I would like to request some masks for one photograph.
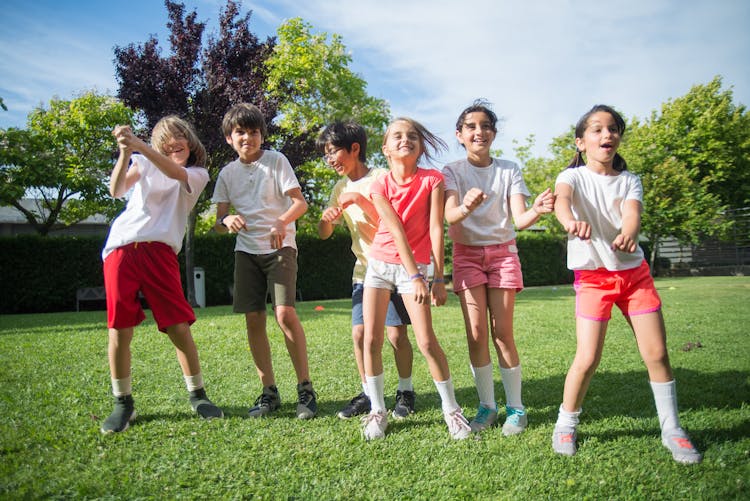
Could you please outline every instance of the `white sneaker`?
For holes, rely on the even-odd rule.
[[[374,411],[362,417],[363,429],[363,435],[366,440],[381,439],[385,437],[385,431],[388,425],[386,412],[374,412]]]
[[[467,419],[462,415],[462,410],[459,408],[449,413],[444,413],[444,419],[448,426],[452,438],[458,440],[466,439],[471,436],[472,430]]]

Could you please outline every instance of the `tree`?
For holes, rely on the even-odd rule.
[[[653,111],[648,119],[642,122],[634,120],[631,126],[630,137],[643,136],[648,139],[624,147],[628,154],[628,160],[658,166],[672,159],[683,164],[690,178],[704,187],[708,192],[718,196],[720,204],[735,208],[746,207],[750,202],[750,119],[744,106],[734,104],[732,89],[722,90],[722,78],[717,76],[709,84],[693,86],[686,95],[663,104],[660,113]]]
[[[658,243],[666,236],[676,237],[682,244],[697,243],[708,237],[721,237],[731,228],[732,222],[723,217],[725,209],[745,207],[750,203],[750,121],[743,105],[734,106],[731,90],[721,91],[721,77],[717,77],[707,85],[696,85],[686,95],[663,104],[659,115],[655,110],[647,121],[632,120],[621,150],[628,162],[629,169],[641,176],[644,188],[643,234],[650,240],[652,249],[651,261],[654,265]]]
[[[298,175],[311,205],[308,217],[316,221],[338,176],[320,158],[314,147],[315,138],[323,127],[334,120],[351,119],[360,123],[368,132],[368,163],[386,165],[381,153],[382,137],[391,115],[387,101],[367,95],[366,82],[349,68],[352,59],[339,35],[325,33],[311,34],[312,26],[299,18],[293,18],[282,24],[277,31],[278,41],[266,63],[268,70],[267,90],[279,103],[278,134],[273,138],[278,144],[309,144],[308,155],[299,157]]]
[[[120,85],[118,96],[127,104],[142,111],[146,124],[149,129],[164,115],[172,113],[182,116],[194,125],[208,152],[208,166],[212,179],[216,179],[217,171],[234,155],[221,134],[221,118],[230,105],[242,101],[252,102],[260,107],[270,124],[277,113],[275,102],[265,96],[265,68],[263,63],[273,45],[273,39],[269,38],[262,44],[249,30],[251,11],[239,20],[239,3],[229,0],[220,17],[220,38],[209,37],[207,49],[201,51],[205,23],[196,22],[196,11],[185,15],[185,5],[165,0],[169,21],[171,55],[162,58],[156,37],[152,37],[144,44],[115,48],[115,62],[117,78]],[[199,203],[189,217],[185,240],[186,286],[188,300],[195,305],[194,278],[194,253],[193,244],[197,214],[207,208],[214,183],[209,183]]]
[[[134,113],[115,99],[91,91],[71,100],[51,99],[48,110],[40,106],[31,112],[27,119],[27,129],[0,129],[0,203],[16,207],[40,235],[46,235],[52,230],[66,227],[98,213],[113,217],[123,206],[109,196],[107,180],[112,169],[115,147],[111,132],[116,124],[130,122]],[[28,209],[20,201],[27,196],[37,200],[37,207]]]

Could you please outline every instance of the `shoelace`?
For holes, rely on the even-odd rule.
[[[314,396],[314,392],[308,389],[300,389],[302,390],[298,390],[298,401],[304,405],[306,405],[310,403]]]
[[[457,411],[449,414],[449,426],[452,431],[455,430],[465,429],[469,430],[471,429],[468,422],[464,416],[459,412]]]
[[[272,405],[274,398],[272,395],[266,393],[262,393],[256,400],[254,404],[256,406],[266,406],[270,408]]]

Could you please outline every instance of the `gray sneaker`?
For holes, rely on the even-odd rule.
[[[577,451],[577,447],[576,443],[577,439],[577,433],[575,428],[569,427],[559,427],[555,426],[552,437],[552,446],[554,451],[559,454],[569,456],[575,455]]]
[[[685,431],[681,428],[677,428],[670,430],[665,430],[662,434],[662,443],[672,454],[675,461],[685,464],[696,464],[702,462],[702,455],[693,445]]]
[[[192,409],[201,417],[205,419],[222,418],[223,416],[223,411],[209,400],[207,396],[204,388],[200,388],[200,389],[192,391],[191,390],[189,399]]]
[[[298,398],[297,411],[297,417],[300,419],[309,419],[314,417],[317,413],[317,396],[310,381],[304,381],[297,385]]]
[[[115,397],[115,403],[114,408],[111,414],[104,422],[101,427],[101,432],[105,434],[109,434],[122,432],[128,429],[129,425],[136,417],[132,395],[124,395],[126,396]]]
[[[256,400],[253,407],[249,410],[249,417],[256,418],[266,416],[280,408],[281,402],[278,391],[275,385],[264,388],[262,393]]]

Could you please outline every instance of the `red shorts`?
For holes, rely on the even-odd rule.
[[[137,242],[120,247],[111,252],[104,261],[103,268],[107,307],[107,324],[109,328],[122,329],[136,326],[146,319],[138,295],[139,290],[148,303],[159,330],[166,333],[166,327],[185,322],[192,324],[196,318],[193,309],[185,299],[182,287],[177,257],[171,247],[161,242]]]
[[[490,288],[514,289],[517,293],[523,289],[523,281],[521,269],[521,265],[515,240],[503,244],[483,246],[469,246],[454,242],[453,253],[453,285],[455,293],[483,285]]]
[[[639,267],[626,270],[612,271],[602,268],[595,270],[574,270],[575,279],[574,286],[576,293],[576,316],[597,321],[605,321],[610,319],[612,307],[616,304],[625,316],[631,316],[649,313],[660,310],[661,306],[661,300],[655,288],[648,265],[645,259]]]

